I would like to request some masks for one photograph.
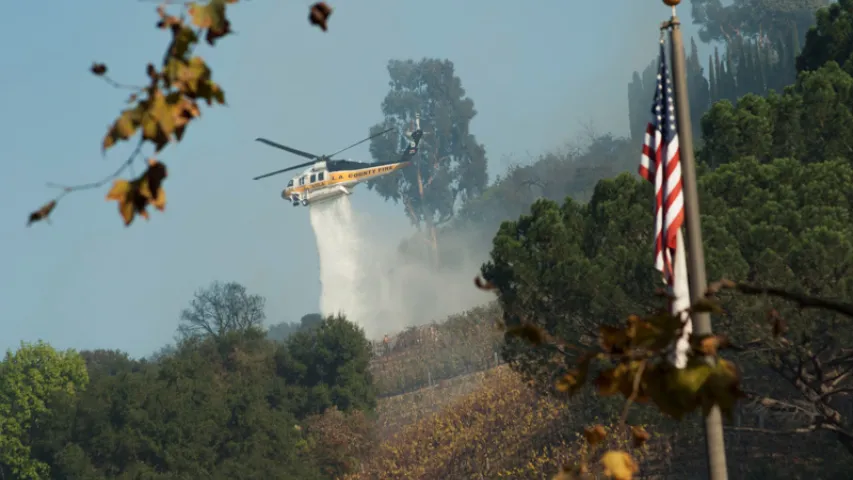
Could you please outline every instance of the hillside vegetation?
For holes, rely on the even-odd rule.
[[[467,129],[476,112],[449,60],[389,61],[392,85],[383,108],[384,123],[400,127],[417,111],[436,134],[422,148],[431,167],[371,185],[385,198],[399,200],[430,253],[424,256],[436,270],[464,264],[458,258],[484,258],[478,286],[495,294],[495,302],[372,344],[345,316],[304,315],[300,323],[265,327],[265,300],[240,284],[216,282],[196,293],[178,319],[178,343],[145,360],[114,351],[58,351],[46,343],[23,344],[0,361],[0,478],[101,480],[254,479],[545,479],[562,470],[615,479],[702,479],[707,469],[699,412],[717,403],[727,415],[724,437],[730,479],[849,479],[853,462],[853,222],[853,0],[841,0],[818,11],[795,63],[803,23],[826,0],[692,1],[705,40],[726,38],[726,51],[710,59],[707,83],[695,53],[689,66],[698,99],[723,99],[692,112],[702,136],[698,182],[708,274],[737,280],[718,283],[697,308],[713,311],[716,336],[692,337],[691,360],[685,369],[673,369],[663,353],[682,326],[670,313],[661,313],[660,274],[653,266],[652,186],[635,175],[641,142],[601,135],[582,148],[544,156],[487,184],[485,149]],[[639,104],[649,83],[636,77],[630,88],[632,133],[643,130]],[[387,158],[396,138],[377,136],[371,153]],[[163,170],[153,162],[141,185],[161,182]],[[207,24],[216,11],[207,9],[193,21]],[[469,251],[458,251],[449,239],[465,239]],[[175,19],[173,33],[191,34]],[[126,206],[148,189],[119,200]]]

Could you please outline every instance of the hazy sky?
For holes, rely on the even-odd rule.
[[[572,2],[552,0],[525,2],[470,0],[335,2],[327,34],[307,24],[308,1],[252,0],[229,8],[235,35],[225,38],[214,50],[204,45],[197,50],[212,66],[215,80],[225,88],[229,107],[204,110],[202,119],[190,126],[183,144],[169,146],[160,158],[169,166],[167,212],[124,228],[114,202],[103,201],[107,188],[73,194],[58,204],[50,224],[24,228],[27,214],[58,193],[45,187],[45,182],[86,183],[112,172],[130,151],[122,146],[101,157],[100,141],[128,95],[113,89],[87,72],[93,60],[106,63],[117,82],[142,84],[146,62],[159,62],[168,34],[155,29],[155,3],[132,0],[83,0],[75,2],[53,2],[45,14],[25,2],[11,2],[4,8],[0,44],[7,46],[0,57],[0,157],[6,166],[0,179],[0,245],[2,252],[0,348],[15,348],[20,341],[46,340],[58,348],[118,348],[135,356],[146,355],[172,340],[179,314],[196,290],[214,280],[237,281],[267,298],[268,323],[293,320],[318,308],[319,283],[316,246],[306,210],[293,208],[278,196],[288,175],[255,182],[251,178],[296,159],[252,141],[261,135],[316,153],[331,152],[358,140],[381,118],[380,104],[387,90],[389,59],[450,58],[479,113],[470,129],[487,148],[492,177],[501,170],[501,158],[541,153],[574,138],[589,123],[599,131],[627,135],[627,84],[633,71],[644,67],[655,56],[659,22],[670,14],[659,1]],[[352,199],[355,206],[376,216],[388,216],[389,234],[403,235],[408,225],[401,207],[385,203],[361,185]],[[367,144],[349,152],[353,159],[368,159]]]

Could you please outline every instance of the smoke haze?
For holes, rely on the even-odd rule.
[[[394,333],[408,327],[442,320],[448,316],[492,300],[492,296],[475,288],[472,281],[486,256],[487,250],[478,259],[471,254],[472,248],[462,238],[451,235],[441,236],[442,250],[460,252],[452,261],[443,262],[441,267],[433,266],[428,257],[428,246],[421,234],[413,229],[394,228],[380,218],[353,209],[347,196],[332,201],[310,206],[311,224],[316,237],[319,257],[321,284],[320,309],[324,315],[342,313],[362,327],[369,338],[378,338],[387,333]],[[399,248],[404,240],[408,248]]]

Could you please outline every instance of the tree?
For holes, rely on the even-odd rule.
[[[473,100],[467,97],[459,77],[455,75],[453,62],[426,58],[418,62],[411,60],[391,60],[388,65],[391,88],[381,107],[386,120],[370,129],[371,135],[395,126],[398,132],[408,129],[418,113],[425,136],[420,144],[420,152],[412,168],[405,169],[399,174],[387,176],[368,182],[368,188],[377,191],[383,198],[401,202],[410,221],[423,231],[434,255],[437,250],[437,227],[451,219],[456,212],[460,202],[477,196],[485,189],[488,180],[485,148],[469,130],[470,122],[476,114]],[[398,134],[390,133],[371,140],[370,153],[378,161],[388,161],[397,157],[401,148]]]
[[[836,158],[849,158],[848,138],[853,134],[853,100],[851,96],[852,77],[838,66],[836,62],[831,61],[814,71],[805,71],[799,74],[796,83],[781,94],[772,93],[765,98],[754,95],[741,97],[736,106],[729,102],[717,102],[702,119],[702,128],[705,144],[699,155],[701,160],[714,167],[749,155],[765,162],[777,158],[791,157],[804,162],[815,162]]]
[[[803,50],[796,62],[797,71],[815,70],[831,61],[843,66],[848,73],[853,73],[853,66],[850,62],[853,55],[853,40],[850,35],[853,30],[853,0],[840,0],[828,7],[818,10],[816,17],[816,25],[809,29],[806,35],[806,42]]]
[[[652,60],[645,68],[642,73],[635,71],[632,76],[632,79],[628,86],[628,102],[630,137],[636,143],[642,143],[646,131],[646,127],[651,117],[651,109],[652,101],[655,89],[658,66],[656,61]]]
[[[694,23],[700,25],[699,37],[705,43],[723,40],[730,40],[735,36],[758,37],[770,37],[773,41],[780,35],[786,35],[793,30],[805,32],[813,22],[815,11],[829,4],[831,0],[735,0],[725,5],[722,0],[691,0],[691,13]]]
[[[42,342],[31,344],[23,343],[16,352],[7,351],[5,358],[0,365],[0,473],[18,478],[38,480],[50,478],[50,472],[47,464],[31,456],[31,446],[30,429],[36,426],[41,418],[48,414],[50,401],[58,394],[73,396],[86,388],[89,379],[83,359],[73,349],[61,352]]]
[[[635,71],[628,86],[628,96],[629,124],[631,137],[635,143],[642,143],[648,122],[651,118],[651,107],[657,82],[656,77],[659,69],[658,60],[654,59],[646,67],[641,74]],[[708,109],[711,100],[709,88],[709,80],[705,78],[703,69],[698,53],[698,48],[693,38],[690,39],[691,50],[686,58],[686,68],[688,87],[691,119],[695,136],[700,134],[699,122],[703,113]]]
[[[281,352],[277,360],[285,381],[292,385],[298,385],[306,389],[306,393],[296,411],[299,417],[322,413],[332,405],[345,412],[355,409],[372,410],[376,404],[376,391],[368,368],[372,354],[372,348],[362,329],[342,316],[325,317],[316,327],[295,333],[286,341],[286,352]]]
[[[53,478],[190,478],[318,478],[316,468],[299,444],[303,434],[293,427],[300,421],[293,413],[292,398],[299,398],[300,388],[286,384],[276,373],[275,353],[284,347],[265,339],[262,331],[250,330],[246,332],[228,332],[222,338],[192,337],[179,343],[174,353],[157,363],[129,362],[111,371],[93,369],[91,386],[64,415],[54,419],[51,438],[43,434],[43,456],[51,461]]]
[[[323,319],[322,315],[317,313],[313,313],[311,314],[307,314],[302,317],[299,323],[291,322],[284,322],[271,326],[267,333],[267,338],[276,341],[282,342],[298,331],[309,330],[321,324]]]
[[[648,186],[632,178],[636,174],[622,174],[615,179],[600,181],[588,205],[582,205],[568,198],[561,207],[551,200],[539,200],[531,207],[530,214],[503,224],[494,239],[491,258],[482,268],[482,275],[497,288],[506,327],[518,327],[524,324],[538,325],[552,335],[580,345],[597,337],[597,327],[602,322],[614,322],[632,313],[653,308],[652,284],[646,280],[653,277],[652,266],[646,255],[651,242],[650,231],[652,216],[647,199],[652,193]],[[504,353],[505,359],[536,380],[551,384],[562,369],[553,369],[549,361],[554,352],[529,348],[510,336]],[[626,246],[625,238],[633,239]]]
[[[665,317],[629,317],[633,313],[644,315],[655,310],[651,289],[657,274],[651,269],[651,189],[634,175],[628,174],[600,182],[588,206],[568,200],[562,206],[542,200],[516,221],[504,223],[495,238],[491,258],[481,272],[498,294],[508,327],[506,357],[514,367],[551,389],[573,389],[588,367],[578,349],[594,347],[595,340],[616,346],[620,329],[613,325],[644,321],[661,323]],[[738,278],[798,294],[843,298],[853,298],[853,284],[846,280],[853,276],[853,221],[853,166],[848,159],[806,163],[792,159],[760,160],[740,155],[712,170],[706,170],[699,178],[708,273],[711,278]],[[771,428],[747,421],[746,431],[803,432],[826,430],[835,434],[840,444],[853,454],[853,419],[842,407],[853,387],[848,372],[851,319],[818,310],[803,311],[781,303],[726,295],[719,312],[727,312],[721,328],[733,344],[742,346],[743,353],[734,354],[743,372],[753,382],[747,392],[754,403],[746,412],[753,419],[764,418],[763,410],[784,413],[774,418]],[[548,348],[534,348],[517,336],[529,339],[557,338],[561,341]],[[768,326],[764,314],[770,309],[787,322],[774,321]],[[773,371],[788,383],[764,381]],[[762,294],[767,289],[742,287],[743,292]],[[789,331],[783,339],[772,331]],[[630,387],[618,387],[629,397]],[[555,355],[569,362],[554,362]],[[666,412],[671,405],[658,404]]]
[[[181,323],[178,328],[180,338],[187,338],[195,336],[209,336],[215,338],[221,338],[229,332],[243,332],[261,327],[265,318],[265,299],[261,296],[248,294],[245,287],[235,282],[223,283],[214,281],[210,286],[195,293],[189,308],[182,310],[180,318]]]

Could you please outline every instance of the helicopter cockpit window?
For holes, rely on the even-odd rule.
[[[310,177],[310,183],[314,183],[316,180],[316,175],[312,174]]]
[[[299,185],[304,185],[305,183],[306,178],[305,176],[301,176],[299,181]]]
[[[324,172],[320,172],[318,175],[318,181],[323,181],[324,179]]]
[[[287,187],[291,187],[295,184],[294,183],[293,179],[292,179],[288,181],[287,186]]]

